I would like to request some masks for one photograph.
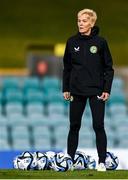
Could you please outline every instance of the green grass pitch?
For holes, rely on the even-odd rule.
[[[0,173],[0,179],[128,179],[128,171],[126,170],[107,171],[105,172],[98,172],[95,170],[88,170],[76,171],[78,170],[72,171],[62,172],[46,171],[48,170],[42,171],[31,171],[13,170],[2,170],[1,168]]]

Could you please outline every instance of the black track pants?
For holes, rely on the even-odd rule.
[[[93,128],[95,132],[96,136],[96,142],[97,150],[99,158],[99,163],[101,162],[105,163],[106,153],[107,140],[104,128],[104,120],[105,104],[106,103],[101,100],[99,100],[98,101],[97,96],[91,96],[89,97],[77,95],[73,95],[73,101],[70,102],[70,128],[68,136],[67,151],[67,152],[74,160],[74,156],[77,149],[79,137],[79,132],[81,125],[81,121],[82,117],[86,104],[87,98],[89,98],[89,102],[91,110],[93,122]],[[86,140],[85,138],[85,142],[86,144]]]

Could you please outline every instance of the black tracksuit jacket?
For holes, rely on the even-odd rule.
[[[112,67],[113,64],[112,59],[106,40],[98,35],[99,31],[98,27],[94,26],[92,29],[91,34],[88,36],[82,35],[78,33],[74,36],[70,37],[67,42],[64,56],[63,61],[64,65],[63,74],[63,92],[69,92],[73,94],[80,95],[88,96],[93,95],[101,95],[102,92],[106,92],[110,93],[114,72],[114,71]]]

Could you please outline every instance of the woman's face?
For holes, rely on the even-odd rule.
[[[88,14],[84,14],[80,16],[78,16],[78,23],[77,21],[79,32],[82,34],[87,34],[91,31],[92,25],[93,27],[92,22],[90,16]]]

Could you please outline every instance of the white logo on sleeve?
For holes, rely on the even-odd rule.
[[[79,52],[80,51],[80,47],[78,46],[79,47],[74,47],[75,52]]]
[[[71,103],[74,99],[73,96],[71,96],[70,99]]]

